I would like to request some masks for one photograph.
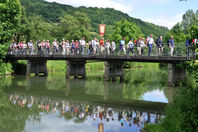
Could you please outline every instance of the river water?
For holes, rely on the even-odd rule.
[[[19,131],[36,132],[98,132],[126,132],[130,131],[138,132],[148,123],[159,123],[160,119],[164,117],[163,112],[164,108],[172,99],[172,89],[167,86],[167,72],[165,71],[153,68],[155,69],[134,69],[125,71],[125,80],[123,83],[117,82],[109,82],[103,81],[102,75],[95,75],[88,72],[87,80],[66,80],[64,72],[53,73],[49,73],[48,77],[33,77],[17,76],[4,78],[0,79],[0,117],[1,115],[0,124],[0,131],[5,132]]]

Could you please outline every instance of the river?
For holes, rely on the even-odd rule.
[[[87,80],[66,80],[64,72],[49,73],[48,77],[37,77],[15,76],[0,79],[0,96],[1,94],[0,103],[0,131],[5,132],[15,131],[40,132],[71,132],[75,131],[80,132],[127,132],[131,131],[138,132],[148,123],[159,123],[160,119],[164,117],[163,111],[166,106],[172,99],[172,88],[167,87],[167,71],[161,70],[157,68],[151,68],[147,69],[143,68],[134,68],[136,69],[125,70],[125,81],[122,83],[118,82],[108,82],[104,81],[102,75],[96,75],[88,71]]]

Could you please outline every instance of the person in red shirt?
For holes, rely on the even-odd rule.
[[[100,48],[101,54],[104,54],[104,39],[103,37],[101,41],[100,39]]]
[[[78,48],[79,44],[77,40],[76,39],[75,46],[75,54],[79,54],[79,49]]]

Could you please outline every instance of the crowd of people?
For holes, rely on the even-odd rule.
[[[73,103],[66,100],[58,100],[44,99],[36,98],[32,96],[22,96],[17,94],[13,94],[9,96],[9,99],[12,103],[21,107],[25,107],[29,109],[29,110],[33,109],[33,107],[40,110],[44,112],[50,112],[55,113],[59,116],[64,116],[64,114],[69,114],[71,115],[73,119],[77,119],[82,120],[87,117],[89,117],[94,121],[104,121],[108,122],[113,121],[119,121],[121,125],[122,126],[127,125],[132,126],[132,124],[137,126],[138,127],[144,126],[145,124],[150,123],[159,123],[160,119],[164,117],[159,114],[149,113],[145,112],[141,112],[137,110],[128,108],[125,109],[121,107],[116,108],[110,107],[103,105],[104,106],[97,105],[81,104],[77,103]]]
[[[63,39],[60,43],[55,39],[51,44],[49,40],[45,41],[46,40],[40,41],[40,40],[34,45],[31,40],[27,43],[24,41],[22,41],[17,44],[17,42],[13,42],[10,46],[9,49],[9,53],[14,55],[21,54],[30,55],[34,54],[43,55],[57,54],[68,55],[80,55],[78,54],[85,55],[105,55],[103,54],[110,55],[115,55],[116,53],[121,54],[125,54],[140,55],[144,55],[144,51],[147,47],[148,49],[148,56],[151,56],[152,52],[152,47],[155,46],[157,47],[158,55],[160,56],[162,55],[164,50],[165,44],[169,47],[170,51],[168,55],[173,56],[175,45],[174,40],[172,35],[166,44],[163,41],[162,35],[154,41],[152,33],[149,37],[148,35],[147,38],[143,38],[139,37],[139,39],[135,39],[135,41],[132,37],[129,42],[126,42],[124,36],[121,41],[120,39],[119,46],[116,46],[116,42],[114,41],[107,40],[105,41],[103,37],[100,41],[96,38],[90,41],[86,42],[84,37],[80,40],[72,40],[71,42],[67,40]],[[190,44],[186,44],[187,48],[188,52],[189,51],[189,47],[194,43],[197,44],[197,39],[194,39],[194,42],[192,43],[187,42],[185,42]]]

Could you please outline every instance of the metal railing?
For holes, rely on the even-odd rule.
[[[120,49],[118,46],[115,51],[112,51],[110,47],[109,52],[109,54],[107,48],[104,48],[104,52],[101,52],[100,46],[96,51],[98,51],[95,53],[88,48],[84,47],[84,50],[82,50],[82,47],[79,47],[75,49],[72,49],[70,48],[66,50],[64,50],[60,47],[56,50],[51,48],[49,49],[43,48],[39,50],[38,48],[34,49],[26,48],[21,49],[19,48],[10,48],[8,51],[8,55],[23,56],[32,56],[30,55],[47,56],[49,55],[54,56],[59,55],[66,56],[87,55],[98,56],[102,55],[107,56],[130,56],[148,56],[149,49],[148,46],[143,47],[139,47],[141,48],[141,54],[139,54],[137,45],[133,47],[133,54],[131,49],[129,53],[128,54],[128,49],[129,48],[125,47],[125,53],[124,51],[120,51]],[[175,46],[173,53],[173,55],[171,55],[169,46],[167,45],[169,44],[164,44],[162,53],[161,51],[160,53],[159,50],[158,46],[154,45],[152,47],[152,51],[150,56],[174,56],[193,57],[196,55],[195,50],[195,49],[192,45],[186,46],[186,44],[184,43],[176,43]]]

